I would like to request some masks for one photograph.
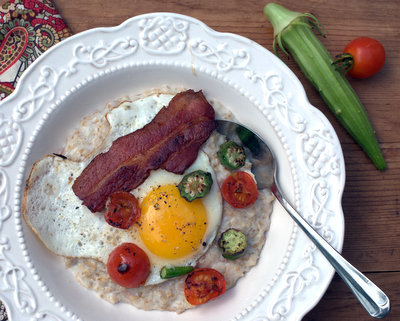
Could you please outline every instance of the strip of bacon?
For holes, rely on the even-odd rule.
[[[198,151],[201,146],[208,138],[212,132],[216,128],[215,115],[213,108],[208,102],[201,91],[189,90],[176,95],[169,104],[168,108],[163,107],[151,122],[137,131],[121,137],[114,141],[109,151],[99,154],[92,160],[75,181],[72,187],[74,192],[93,213],[103,209],[108,196],[116,191],[129,191],[140,185],[149,175],[151,170],[162,168],[172,172],[181,174],[190,166],[197,157]]]

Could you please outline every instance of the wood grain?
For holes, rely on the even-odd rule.
[[[377,171],[369,160],[334,118],[325,104],[304,77],[291,59],[283,57],[284,62],[290,67],[303,83],[310,102],[324,113],[334,126],[342,145],[346,166],[346,185],[342,203],[345,216],[346,231],[343,255],[381,287],[390,296],[392,303],[392,312],[385,320],[391,321],[400,320],[400,108],[400,1],[396,0],[351,0],[334,0],[330,1],[314,0],[283,0],[279,2],[290,9],[302,12],[310,12],[317,16],[327,30],[327,37],[321,40],[333,55],[341,52],[348,41],[359,36],[368,36],[380,40],[386,49],[386,64],[379,74],[367,80],[349,79],[363,102],[375,129],[389,168],[384,172]],[[54,0],[58,9],[74,33],[101,26],[114,26],[133,16],[150,12],[168,11],[185,14],[199,19],[217,31],[235,33],[251,39],[272,51],[273,30],[263,13],[263,7],[268,1],[244,0],[202,0],[201,2],[192,0],[157,0],[137,1],[115,0],[111,1],[89,0]],[[362,321],[372,320],[358,303],[349,290],[339,278],[335,276],[324,297],[303,320],[308,321]]]

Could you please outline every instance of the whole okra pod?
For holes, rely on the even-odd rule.
[[[383,171],[386,167],[386,163],[379,147],[375,132],[369,120],[365,110],[359,98],[342,72],[336,69],[330,54],[312,31],[312,26],[321,32],[319,21],[313,15],[306,13],[304,14],[288,10],[280,5],[274,3],[270,3],[264,7],[264,12],[272,24],[274,29],[274,49],[276,53],[276,43],[285,53],[289,53],[294,59],[301,69],[304,74],[318,92],[339,121],[353,138],[363,149],[378,169]]]

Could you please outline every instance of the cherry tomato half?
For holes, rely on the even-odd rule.
[[[226,292],[226,282],[224,277],[221,273],[216,270],[209,268],[199,268],[190,273],[189,273],[185,281],[185,285],[184,292],[186,298],[189,303],[193,305],[198,305],[203,304],[221,295]]]
[[[139,206],[138,201],[134,195],[128,192],[121,191],[111,194],[106,203],[106,209],[104,215],[105,220],[112,226],[123,229],[128,229],[132,224],[136,222],[139,217],[141,212]]]
[[[385,62],[385,50],[382,44],[378,41],[374,39],[366,37],[361,37],[353,40],[344,48],[344,53],[349,53],[353,58],[353,64],[352,68],[348,72],[348,74],[355,78],[364,79],[362,78],[367,78],[377,73],[383,66]]]
[[[257,199],[259,194],[256,183],[253,178],[249,173],[242,171],[237,171],[228,176],[223,183],[221,189],[223,198],[227,202],[232,206],[236,208],[244,208],[253,204],[254,204]]]
[[[150,262],[146,253],[138,246],[132,243],[123,243],[112,251],[109,256],[107,263],[107,267],[108,273],[111,279],[118,284],[126,288],[136,288],[144,284],[150,272]]]

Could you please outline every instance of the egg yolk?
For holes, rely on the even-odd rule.
[[[182,258],[195,251],[203,243],[203,239],[207,226],[207,213],[202,201],[199,199],[192,202],[187,201],[181,197],[177,186],[171,184],[160,186],[150,192],[143,200],[141,204],[141,216],[138,221],[139,227],[139,233],[142,240],[148,249],[156,255],[164,258],[173,259]]]

